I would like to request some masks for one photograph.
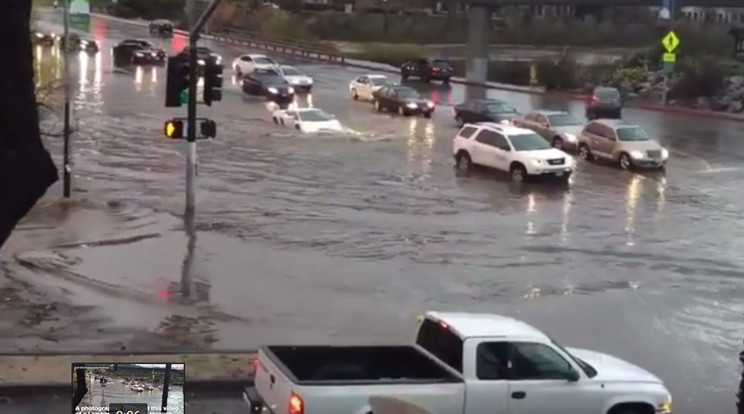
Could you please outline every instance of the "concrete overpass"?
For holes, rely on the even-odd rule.
[[[744,0],[595,0],[465,0],[464,3],[468,5],[469,23],[468,31],[466,77],[470,81],[482,83],[486,81],[489,51],[489,34],[492,14],[502,6],[538,6],[542,5],[555,6],[567,5],[574,6],[578,10],[583,9],[584,14],[599,14],[602,8],[613,7],[661,7],[662,3],[673,4],[676,10],[685,7],[726,8],[744,8]]]

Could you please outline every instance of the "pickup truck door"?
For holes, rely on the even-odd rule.
[[[508,400],[508,414],[523,414],[546,413],[557,414],[600,413],[604,407],[603,391],[599,384],[594,383],[581,374],[577,381],[571,381],[567,379],[571,370],[579,372],[577,368],[555,349],[545,343],[512,341],[511,342],[493,343],[508,347],[508,369],[509,382]]]
[[[464,414],[510,414],[508,410],[509,404],[509,389],[508,372],[505,361],[500,360],[499,350],[503,345],[494,346],[490,343],[481,343],[474,347],[475,356],[473,365],[466,367],[466,371],[470,373],[466,379],[466,400]],[[468,365],[472,359],[464,361]]]

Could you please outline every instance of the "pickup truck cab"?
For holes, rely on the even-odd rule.
[[[423,318],[414,345],[405,346],[261,346],[255,359],[256,371],[254,386],[245,390],[243,396],[253,413],[269,412],[275,414],[373,414],[369,397],[389,397],[417,406],[432,414],[542,414],[671,414],[671,396],[660,379],[639,367],[614,357],[597,352],[563,347],[535,328],[518,320],[490,314],[428,312]]]

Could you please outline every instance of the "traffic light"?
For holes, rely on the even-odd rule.
[[[204,77],[203,102],[210,107],[213,101],[221,101],[222,95],[223,78],[222,78],[224,66],[215,62],[215,61],[211,59],[206,62],[204,69]]]
[[[212,120],[206,119],[201,122],[200,129],[201,135],[208,138],[212,138],[216,137],[216,123]]]
[[[182,120],[176,119],[172,119],[165,122],[164,127],[164,134],[167,138],[174,139],[180,139],[184,138],[184,124]]]
[[[189,90],[189,80],[190,70],[187,58],[181,55],[168,57],[167,69],[166,88],[166,98],[165,107],[180,107],[185,103],[183,97],[182,93]]]

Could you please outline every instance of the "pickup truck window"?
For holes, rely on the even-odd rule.
[[[568,373],[571,369],[571,365],[562,356],[546,345],[539,343],[519,342],[511,343],[512,348],[511,357],[509,363],[511,379],[518,380],[536,380],[559,379],[565,379]]]
[[[416,340],[416,344],[425,349],[446,364],[462,374],[463,368],[463,340],[456,334],[449,329],[446,325],[440,324],[429,319],[425,319],[420,326]]]
[[[509,344],[505,342],[491,342],[479,344],[476,351],[476,375],[479,380],[504,380],[509,378],[508,366],[509,358],[509,353],[511,348]]]

